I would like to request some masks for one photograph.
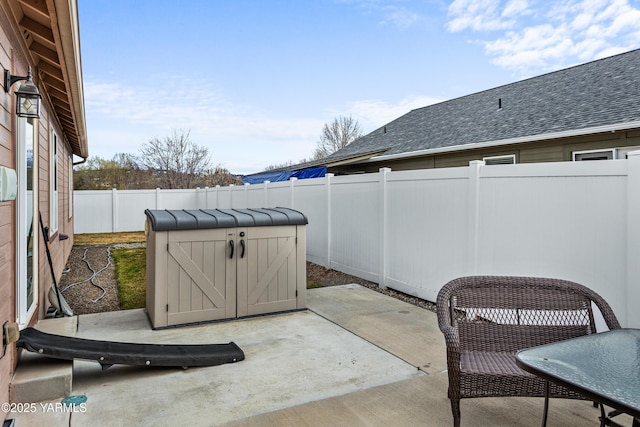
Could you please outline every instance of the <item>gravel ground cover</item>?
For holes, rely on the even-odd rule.
[[[118,292],[114,264],[110,254],[112,249],[118,247],[144,247],[145,243],[133,243],[108,246],[73,246],[65,271],[59,283],[62,294],[69,304],[75,314],[84,314],[119,310]],[[431,302],[390,289],[380,289],[377,284],[363,279],[307,262],[307,276],[309,281],[313,281],[322,287],[335,286],[354,283],[431,311],[435,311],[435,303]]]
[[[110,254],[111,246],[74,246],[69,257],[65,271],[60,279],[59,286],[63,296],[75,314],[86,314],[119,310],[118,292],[113,261]]]

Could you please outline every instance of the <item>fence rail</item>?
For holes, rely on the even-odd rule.
[[[622,323],[628,326],[640,327],[640,312],[635,309],[640,298],[640,153],[635,151],[626,160],[486,166],[482,161],[471,162],[468,167],[409,171],[382,169],[377,173],[352,176],[339,176],[263,184],[183,190],[75,191],[75,233],[135,231],[144,229],[145,209],[194,209],[272,207],[290,207],[304,213],[309,221],[307,228],[307,259],[318,264],[358,276],[434,302],[441,286],[454,277],[479,274],[555,277],[580,282],[595,290],[609,301]]]

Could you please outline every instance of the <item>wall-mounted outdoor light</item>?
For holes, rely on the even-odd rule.
[[[39,118],[40,114],[40,106],[41,96],[36,86],[33,82],[32,77],[31,67],[29,67],[27,77],[17,76],[12,76],[8,70],[4,70],[4,89],[7,94],[10,90],[11,86],[18,81],[25,81],[15,92],[17,97],[16,114],[20,117],[35,118]]]

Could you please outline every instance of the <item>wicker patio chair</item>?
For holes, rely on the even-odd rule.
[[[519,368],[516,364],[515,353],[519,350],[596,332],[592,305],[597,306],[609,329],[621,328],[611,308],[598,294],[579,284],[563,280],[542,278],[486,276],[456,278],[446,284],[440,291],[437,298],[437,313],[439,326],[445,337],[449,383],[448,394],[451,404],[455,427],[460,427],[460,399],[480,397],[522,396],[545,397],[545,381]],[[579,398],[583,397],[562,387],[550,383],[550,397]]]

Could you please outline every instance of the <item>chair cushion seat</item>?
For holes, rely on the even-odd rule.
[[[485,374],[492,375],[505,375],[512,376],[533,377],[535,376],[519,368],[516,364],[515,352],[491,352],[470,351],[461,353],[461,372]]]

